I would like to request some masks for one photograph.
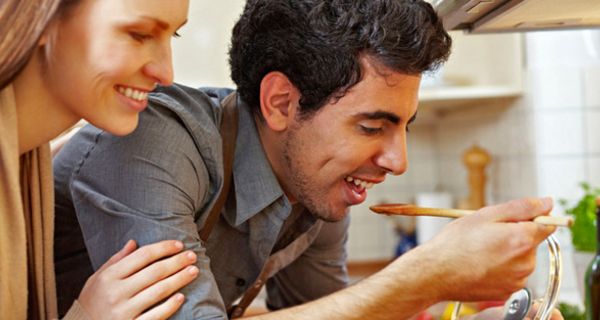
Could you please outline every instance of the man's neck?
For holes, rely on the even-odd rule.
[[[266,155],[268,161],[277,179],[277,180],[289,202],[293,205],[297,203],[297,199],[295,199],[288,190],[289,190],[284,182],[285,180],[285,167],[282,154],[283,152],[282,144],[280,140],[281,134],[272,131],[267,128],[258,116],[254,115],[254,120],[259,136],[260,142]]]

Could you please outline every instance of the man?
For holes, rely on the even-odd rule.
[[[405,319],[439,301],[500,299],[521,288],[534,268],[536,246],[555,230],[528,221],[551,210],[551,200],[528,199],[483,209],[478,213],[451,223],[438,237],[404,255],[377,274],[349,288],[345,264],[349,207],[365,201],[368,187],[383,182],[387,174],[401,175],[407,167],[405,138],[408,125],[416,116],[420,73],[435,68],[448,57],[451,41],[430,5],[420,0],[251,0],[233,30],[230,58],[233,79],[237,86],[237,96],[225,99],[230,90],[204,89],[200,90],[177,86],[159,89],[151,98],[149,108],[141,114],[138,130],[122,139],[92,127],[84,128],[55,159],[57,202],[57,269],[59,284],[76,286],[78,281],[67,261],[87,261],[86,247],[94,270],[131,237],[143,244],[165,239],[179,239],[198,255],[199,276],[182,291],[188,300],[176,315],[178,319],[206,319],[238,317],[244,308],[234,308],[234,301],[244,295],[242,306],[267,282],[268,307],[275,311],[263,317],[277,319]],[[199,236],[225,180],[219,126],[224,113],[221,106],[235,103],[239,119],[234,158],[232,183],[225,205],[207,241],[202,241]],[[66,252],[61,248],[75,228],[65,229],[78,219],[85,241]]]

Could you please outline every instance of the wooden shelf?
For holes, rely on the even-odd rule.
[[[461,32],[450,32],[453,40],[452,53],[447,62],[436,73],[429,75],[438,81],[435,85],[421,87],[420,93],[420,106],[435,110],[441,109],[445,112],[451,112],[451,108],[460,107],[489,105],[490,100],[509,100],[521,96],[523,92],[523,64],[522,35],[514,34],[483,35],[466,35]]]
[[[463,100],[470,100],[487,99],[500,98],[515,97],[520,96],[522,92],[521,89],[502,86],[463,86],[465,87],[456,86],[454,87],[437,87],[421,88],[419,95],[419,101],[424,102]]]
[[[475,104],[484,100],[497,99],[510,99],[518,97],[522,95],[522,90],[519,88],[504,86],[450,86],[446,87],[430,87],[422,88],[419,93],[419,102],[420,106],[434,108],[446,108],[469,105]]]

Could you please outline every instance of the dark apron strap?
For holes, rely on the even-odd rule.
[[[223,186],[202,228],[199,233],[202,240],[206,242],[213,228],[220,216],[231,187],[233,163],[238,124],[237,95],[234,91],[223,100],[223,115],[220,127],[220,133],[222,138],[223,160],[224,174],[223,179]],[[239,318],[244,312],[258,294],[268,279],[295,260],[306,250],[317,236],[322,226],[322,221],[318,220],[307,232],[303,234],[283,249],[270,256],[263,268],[257,279],[248,290],[244,294],[239,304],[233,306],[229,308],[228,313],[231,318]]]
[[[220,132],[222,139],[223,161],[224,172],[223,179],[223,186],[202,228],[199,233],[201,239],[206,242],[214,226],[218,220],[228,195],[232,180],[232,171],[236,138],[237,136],[238,124],[237,95],[234,91],[223,100],[223,115],[220,127]]]
[[[263,267],[257,279],[246,291],[238,304],[230,307],[228,311],[229,317],[233,319],[241,317],[248,307],[256,297],[269,278],[270,278],[296,260],[303,253],[308,249],[318,235],[323,225],[323,221],[318,219],[312,227],[296,239],[286,247],[271,255]]]

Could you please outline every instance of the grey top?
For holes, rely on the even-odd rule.
[[[223,89],[195,89],[176,85],[160,89],[151,95],[149,107],[141,113],[138,128],[127,137],[117,137],[91,126],[84,127],[61,151],[54,162],[56,195],[56,235],[55,250],[59,304],[68,304],[77,294],[92,269],[96,270],[130,239],[134,239],[141,245],[167,239],[179,239],[199,256],[196,264],[200,270],[199,277],[182,290],[188,300],[173,319],[227,319],[226,309],[250,287],[259,283],[258,277],[269,258],[279,255],[274,263],[283,269],[267,282],[268,306],[276,309],[306,302],[346,287],[348,280],[345,264],[346,254],[345,247],[349,218],[336,223],[317,221],[306,211],[294,210],[280,187],[263,150],[251,111],[247,105],[238,99],[239,123],[233,169],[233,185],[224,209],[207,242],[203,244],[198,234],[222,185],[223,173],[221,139],[218,129],[222,114],[220,103],[231,90]],[[78,219],[81,231],[75,226]]]

